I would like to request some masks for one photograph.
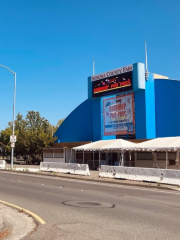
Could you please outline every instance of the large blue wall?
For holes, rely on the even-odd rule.
[[[70,114],[59,127],[55,134],[58,138],[55,142],[69,142],[88,141],[92,141],[93,139],[93,118],[92,114],[93,110],[93,101],[92,99],[88,99],[85,101],[76,108]]]
[[[170,80],[156,79],[155,82],[155,91],[156,113],[156,133],[157,137],[165,137],[176,136],[180,136],[180,107],[179,109],[180,103],[180,81],[174,80]]]
[[[135,98],[135,129],[136,139],[145,139],[146,137],[146,117],[145,94],[145,90],[143,90],[135,92],[134,96]]]
[[[99,98],[97,98],[92,100],[93,102],[93,113],[92,111],[93,119],[93,141],[96,141],[101,140],[101,99]]]
[[[155,106],[155,90],[153,74],[149,74],[148,82],[147,80],[146,82],[145,97],[146,115],[146,138],[149,139],[156,138],[156,123]]]

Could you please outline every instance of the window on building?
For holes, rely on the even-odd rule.
[[[164,152],[161,152],[157,153],[157,160],[166,160],[166,153]],[[175,152],[172,152],[168,153],[168,160],[176,160],[176,153]]]
[[[53,153],[52,152],[50,153],[51,152],[47,153],[49,152],[44,152],[44,158],[53,158]]]
[[[64,153],[54,153],[54,158],[63,158],[64,157]]]
[[[64,156],[64,149],[58,149],[53,151],[54,153],[54,158],[63,158]]]
[[[137,160],[153,160],[153,156],[151,152],[138,152],[137,155]]]
[[[176,158],[176,153],[174,152],[168,152],[168,157],[169,165],[176,165],[176,160],[175,162]],[[157,160],[161,160],[159,161],[163,160],[161,161],[166,161],[166,152],[160,152],[158,153],[157,154]]]
[[[169,160],[169,165],[176,165],[176,164],[175,160]]]
[[[83,158],[83,152],[76,152],[76,160],[82,160]]]

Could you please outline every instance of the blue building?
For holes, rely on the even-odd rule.
[[[126,139],[150,139],[159,137],[180,136],[180,113],[179,109],[180,95],[180,80],[173,80],[161,75],[150,73],[147,82],[145,79],[145,67],[143,63],[136,63],[131,65],[102,73],[89,77],[87,82],[88,86],[88,98],[69,114],[69,115],[60,126],[55,134],[57,137],[57,142],[74,142],[93,141],[109,139],[115,139],[119,138]]]

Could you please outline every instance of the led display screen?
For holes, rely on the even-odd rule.
[[[127,72],[109,77],[106,77],[102,79],[98,80],[92,82],[93,96],[93,98],[105,96],[113,94],[117,94],[123,92],[129,91],[133,89],[132,86],[132,71],[128,72]]]

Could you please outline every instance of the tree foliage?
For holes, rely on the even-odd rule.
[[[28,111],[25,119],[22,117],[24,116],[18,113],[15,122],[15,134],[17,137],[17,141],[15,145],[15,154],[18,155],[22,155],[20,156],[26,155],[31,156],[32,159],[36,158],[40,159],[41,158],[42,148],[48,147],[52,147],[53,142],[57,139],[53,138],[52,130],[53,126],[50,124],[48,120],[42,117],[41,117],[39,112],[32,111]],[[6,150],[9,154],[10,150],[10,135],[12,135],[12,122],[8,122],[9,126],[4,130],[1,131],[0,138],[0,142],[1,142],[6,146]]]
[[[56,127],[59,128],[59,127],[63,122],[65,119],[63,118],[64,119],[60,119],[57,123]]]
[[[52,130],[54,136],[57,130],[63,122],[65,119],[63,118],[59,120],[58,121],[56,125],[57,126],[52,126],[53,129]]]

